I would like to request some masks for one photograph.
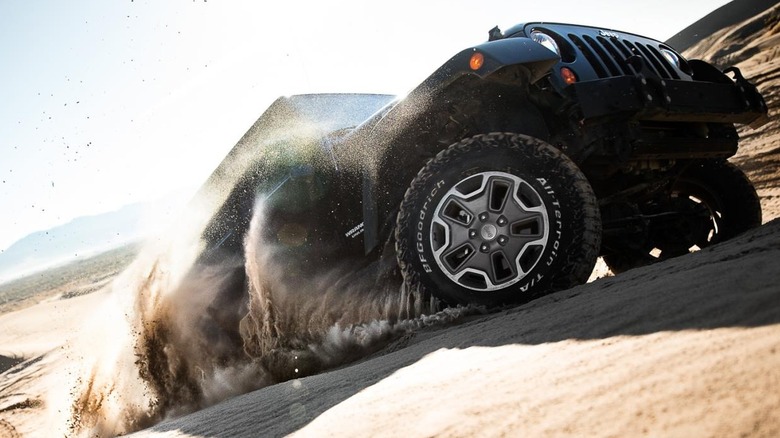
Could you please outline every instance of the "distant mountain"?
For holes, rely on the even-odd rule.
[[[686,50],[704,38],[708,37],[720,30],[746,20],[763,12],[777,4],[777,0],[735,0],[717,9],[701,19],[676,34],[666,41],[670,46],[681,52]]]
[[[80,217],[65,224],[43,231],[33,233],[19,240],[6,249],[0,252],[0,283],[53,266],[98,253],[140,240],[155,229],[156,215],[162,216],[158,221],[169,221],[164,212],[175,210],[189,200],[189,195],[178,193],[160,200],[130,204],[115,211],[97,215]]]

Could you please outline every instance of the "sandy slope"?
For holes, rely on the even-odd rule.
[[[42,355],[62,345],[70,333],[100,307],[100,303],[104,298],[104,291],[65,300],[56,299],[36,305],[33,310],[26,310],[8,313],[0,316],[0,326],[2,330],[0,346],[0,355],[11,357],[17,357],[30,358]]]
[[[158,426],[137,436],[279,436],[297,431],[299,436],[538,436],[542,435],[571,436],[780,436],[780,287],[776,284],[780,274],[780,221],[775,221],[732,242],[676,260],[567,290],[502,313],[479,318],[445,330],[422,331],[408,336],[376,356],[346,368],[269,387]]]
[[[735,240],[692,255],[564,291],[498,314],[472,317],[456,326],[411,332],[368,359],[337,370],[268,387],[140,432],[137,436],[230,437],[278,436],[296,432],[301,436],[533,436],[544,435],[569,436],[780,436],[780,321],[780,263],[780,221],[774,221]],[[44,376],[67,365],[69,358],[57,350],[8,370],[0,381],[0,436],[50,436],[42,426],[40,396],[48,391]],[[52,331],[35,335],[43,339],[61,339],[81,321],[75,317],[98,302],[74,302],[53,312],[41,305],[0,317],[0,325],[58,314],[72,326],[51,324]],[[14,341],[30,346],[25,337],[4,332],[0,336],[4,352],[14,351]]]

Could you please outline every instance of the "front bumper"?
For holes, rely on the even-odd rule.
[[[747,81],[734,66],[725,71],[734,73],[735,79],[730,83],[721,83],[664,79],[640,76],[620,76],[572,84],[567,89],[573,99],[578,102],[585,124],[616,116],[648,121],[735,123],[746,124],[755,129],[768,122],[768,111],[765,101],[754,85]]]

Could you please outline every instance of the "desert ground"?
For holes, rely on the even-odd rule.
[[[312,374],[292,364],[290,380],[279,382],[244,365],[197,369],[209,386],[196,402],[159,409],[164,400],[148,406],[149,390],[137,381],[140,358],[123,345],[139,336],[126,322],[129,313],[145,312],[138,302],[116,293],[116,284],[162,280],[151,275],[139,280],[132,268],[116,276],[125,259],[117,257],[75,280],[62,271],[33,283],[15,285],[29,298],[0,306],[0,437],[119,435],[143,428],[135,437],[309,436],[780,436],[780,181],[780,123],[776,117],[779,107],[780,6],[759,16],[717,32],[686,52],[686,56],[708,59],[723,66],[736,64],[763,92],[770,107],[771,122],[757,130],[741,129],[741,151],[731,159],[751,177],[761,198],[765,224],[733,240],[672,260],[601,279],[488,315],[478,309],[460,308],[406,318],[378,318],[357,326],[330,326],[319,343],[300,350],[329,360],[326,371]],[[100,418],[87,418],[90,412],[100,412]],[[143,414],[149,410],[161,413],[155,417]]]

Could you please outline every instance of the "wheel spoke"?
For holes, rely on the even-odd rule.
[[[442,257],[450,271],[456,273],[471,265],[469,261],[474,258],[474,254],[478,254],[474,248],[469,244],[465,243],[448,252]]]
[[[544,233],[544,217],[540,214],[532,214],[510,224],[509,231],[511,236],[533,240],[543,237]]]
[[[517,275],[517,266],[514,259],[506,256],[508,255],[502,250],[499,250],[491,254],[491,274],[493,282],[497,284],[510,280]]]
[[[455,225],[467,226],[471,223],[475,216],[470,207],[460,200],[454,197],[451,197],[445,201],[445,206],[442,210],[439,216],[443,219],[448,221]]]
[[[511,180],[508,181],[504,179],[492,178],[489,185],[488,202],[488,208],[490,211],[503,213],[504,208],[511,196],[513,185]]]

